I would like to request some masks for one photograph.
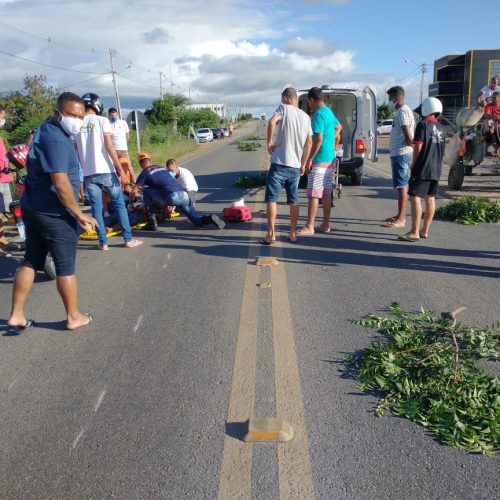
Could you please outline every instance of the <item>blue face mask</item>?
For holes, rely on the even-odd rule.
[[[169,171],[170,175],[174,178],[176,177],[176,173],[173,171]]]
[[[117,121],[117,117],[110,117],[110,122],[113,123]]]

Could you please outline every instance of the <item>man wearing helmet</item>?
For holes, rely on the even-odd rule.
[[[421,107],[421,115],[425,118],[417,125],[414,137],[413,158],[410,174],[409,187],[408,191],[410,196],[412,223],[411,231],[397,238],[402,241],[413,242],[428,238],[429,230],[435,211],[435,197],[438,191],[438,184],[441,174],[445,143],[445,135],[443,127],[437,120],[443,109],[441,101],[433,96],[423,100]],[[421,199],[425,198],[426,205],[423,225],[420,229],[422,214]]]
[[[98,226],[97,231],[100,250],[109,250],[103,215],[102,188],[105,188],[111,199],[111,204],[118,218],[123,231],[123,236],[126,248],[132,248],[142,244],[140,240],[132,239],[131,229],[122,193],[122,187],[117,174],[121,176],[122,172],[122,167],[112,143],[112,129],[108,118],[101,116],[103,109],[103,103],[100,97],[92,93],[88,93],[81,97],[85,105],[85,115],[83,127],[75,136],[75,140],[84,174],[84,184],[91,202],[93,217],[97,220]]]

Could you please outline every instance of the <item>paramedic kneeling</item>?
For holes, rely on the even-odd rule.
[[[185,214],[194,225],[199,226],[210,224],[216,225],[219,229],[223,229],[225,225],[224,221],[214,214],[201,216],[195,209],[192,201],[185,190],[165,167],[151,164],[151,155],[144,153],[139,153],[138,158],[142,171],[138,177],[135,185],[129,197],[129,203],[133,202],[139,189],[144,187],[143,192],[144,203],[148,208],[150,212],[149,217],[149,229],[156,228],[156,218],[154,214],[155,207],[165,208],[168,205],[176,206],[181,212]]]
[[[28,155],[26,186],[21,202],[23,219],[26,229],[26,250],[24,260],[16,273],[12,298],[12,309],[7,324],[12,327],[22,330],[33,325],[33,321],[26,318],[24,310],[24,304],[33,284],[36,270],[43,270],[47,254],[49,250],[55,263],[57,288],[65,307],[67,319],[65,328],[72,330],[86,325],[92,321],[92,316],[79,313],[77,302],[77,283],[75,273],[75,266],[78,237],[77,230],[79,224],[85,231],[96,228],[96,220],[82,213],[77,201],[79,193],[79,180],[78,157],[70,136],[78,132],[83,125],[84,105],[82,99],[73,93],[65,92],[59,96],[53,117],[42,124],[36,134]]]

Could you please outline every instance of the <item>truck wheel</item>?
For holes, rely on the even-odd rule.
[[[351,185],[354,186],[360,186],[362,183],[363,172],[359,172],[351,174]]]
[[[453,190],[457,190],[461,189],[464,180],[465,172],[464,166],[460,160],[451,167],[449,172],[448,179],[448,188]]]
[[[51,255],[48,253],[46,258],[44,266],[44,271],[47,277],[52,280],[56,279],[56,274],[55,265]]]

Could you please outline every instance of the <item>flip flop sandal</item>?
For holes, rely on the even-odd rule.
[[[35,325],[35,321],[31,319],[27,319],[26,323],[24,326],[22,325],[11,326],[11,328],[22,331],[26,330],[34,326]]]
[[[143,244],[143,241],[141,240],[132,240],[124,244],[125,248],[134,248]]]
[[[87,317],[89,321],[85,324],[75,328],[69,329],[71,328],[66,328],[66,330],[71,331],[77,330],[81,328],[85,327],[91,324],[93,320],[93,316],[91,314],[87,313],[83,314]]]
[[[415,242],[419,241],[419,238],[415,238],[408,235],[402,235],[397,237],[399,241],[411,242]]]
[[[326,230],[322,227],[321,226],[317,226],[316,228],[315,226],[315,232],[324,233],[329,233],[331,232],[331,228],[326,229]]]
[[[264,238],[263,238],[259,240],[259,243],[263,245],[267,245],[268,246],[274,244],[276,240],[273,240],[269,241]]]

